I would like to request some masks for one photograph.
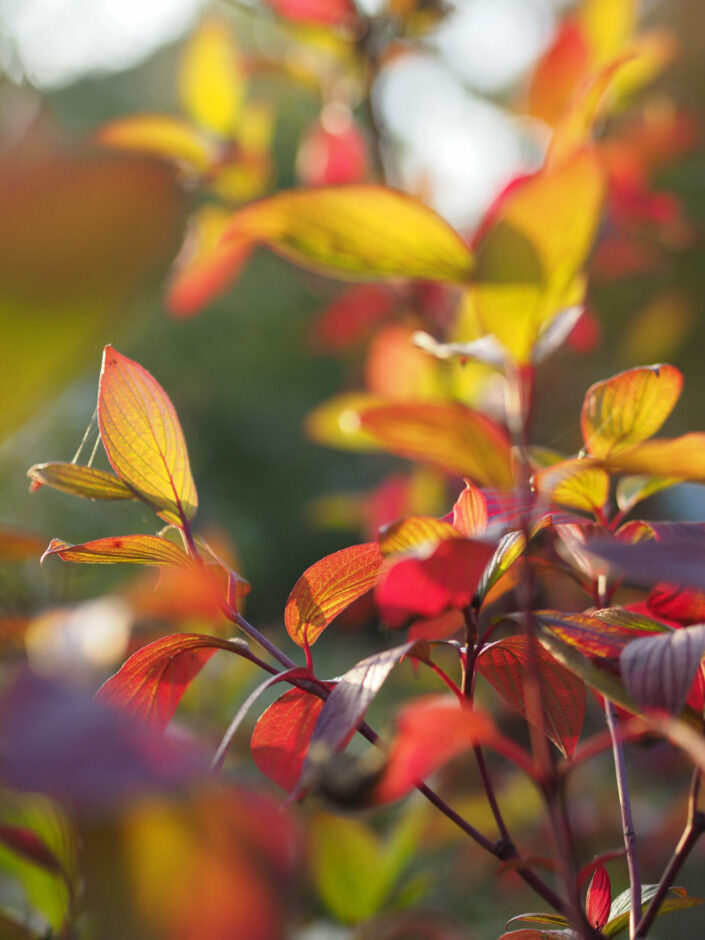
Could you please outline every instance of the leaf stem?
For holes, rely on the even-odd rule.
[[[637,924],[634,936],[637,940],[646,937],[673,882],[698,840],[705,831],[705,813],[697,808],[700,785],[700,771],[697,767],[693,772],[689,801],[687,822],[680,839],[668,864],[659,882],[657,890]]]

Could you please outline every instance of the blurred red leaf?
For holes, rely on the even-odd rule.
[[[349,287],[321,312],[313,323],[312,336],[314,345],[322,351],[345,352],[354,344],[366,338],[374,326],[387,319],[397,301],[396,295],[392,289],[383,285],[367,284],[360,284]]]
[[[579,740],[585,713],[585,688],[583,682],[563,666],[537,642],[522,636],[514,636],[499,641],[484,649],[478,660],[477,667],[480,673],[511,706],[537,727],[544,728],[547,735],[567,757],[571,757]],[[534,714],[530,709],[526,693],[528,680],[534,667],[538,672],[544,716]]]
[[[285,611],[285,623],[290,636],[301,647],[314,644],[322,632],[339,613],[374,585],[382,562],[382,556],[376,543],[372,542],[345,548],[322,559],[307,569],[299,579],[289,595]]]
[[[328,25],[336,25],[356,16],[356,10],[352,0],[265,0],[278,14],[294,22],[309,23]]]
[[[324,703],[322,699],[297,688],[288,691],[276,701],[262,714],[254,728],[251,740],[251,750],[254,761],[263,774],[290,793],[296,788],[315,726]]]
[[[531,115],[540,119],[550,126],[554,126],[566,112],[579,85],[585,76],[589,67],[590,53],[588,42],[579,24],[570,18],[566,18],[561,25],[552,43],[538,62],[533,72],[529,94],[528,110]]]
[[[652,588],[646,601],[647,608],[657,618],[678,623],[685,626],[705,621],[705,590],[699,590],[683,588],[676,585],[661,582]]]
[[[300,143],[296,163],[297,172],[302,184],[311,186],[348,184],[362,181],[366,174],[368,163],[366,140],[346,106],[337,103],[325,107],[320,118],[305,130]]]
[[[589,923],[599,930],[604,926],[609,918],[612,897],[610,879],[606,869],[600,864],[594,873],[587,892],[586,903],[586,913]]]
[[[0,824],[0,843],[9,848],[14,852],[34,864],[52,873],[62,873],[62,867],[59,861],[43,840],[38,837],[33,831],[27,828],[11,825]]]
[[[461,609],[471,603],[485,566],[493,554],[494,548],[484,543],[471,541],[460,537],[440,542],[428,557],[402,558],[383,571],[375,590],[375,599],[384,620],[392,627],[399,627],[411,616],[434,617],[450,607]]]
[[[217,649],[233,651],[233,641],[205,635],[181,633],[161,638],[145,646],[130,656],[117,673],[108,679],[96,693],[96,699],[141,719],[154,728],[161,731],[166,728],[187,688]]]

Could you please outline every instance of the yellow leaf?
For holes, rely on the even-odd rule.
[[[371,185],[345,186],[283,191],[239,211],[231,219],[228,235],[230,239],[264,243],[287,259],[317,272],[343,278],[385,279],[398,277],[457,282],[467,281],[472,267],[472,254],[454,229],[431,209],[406,194],[386,187]]]
[[[512,358],[521,364],[530,361],[533,347],[544,328],[564,309],[580,302],[585,287],[580,271],[590,251],[599,220],[604,188],[603,174],[594,152],[584,149],[559,166],[542,170],[509,192],[498,210],[497,220],[481,243],[477,253],[476,283],[472,290],[476,312],[486,331],[493,333]]]
[[[606,462],[609,469],[622,473],[673,478],[672,482],[687,480],[697,482],[705,482],[705,432],[687,434],[675,439],[659,439],[642,443],[626,451],[620,450],[610,455]]]
[[[193,563],[183,548],[167,539],[149,535],[128,535],[124,536],[104,538],[74,545],[69,544],[59,539],[53,539],[42,556],[42,562],[48,555],[57,554],[62,560],[82,563],[107,564],[118,563],[132,563],[165,566],[192,567]]]
[[[68,463],[54,462],[34,465],[26,472],[30,479],[36,483],[49,486],[66,493],[89,499],[112,500],[137,499],[136,494],[123,480],[111,473],[91,467]]]
[[[363,392],[352,392],[335,396],[319,405],[308,414],[304,423],[304,428],[308,436],[317,443],[346,450],[361,451],[377,451],[382,447],[376,438],[362,426],[361,411],[385,403],[380,397]]]
[[[185,109],[199,125],[216,134],[225,137],[232,135],[240,116],[245,90],[245,81],[238,51],[224,22],[215,18],[207,18],[192,36],[183,55],[179,78],[181,98]]]
[[[625,451],[656,433],[671,412],[681,393],[683,378],[679,370],[669,365],[656,365],[627,370],[601,382],[596,383],[586,392],[581,415],[581,425],[585,446],[591,455],[603,460]],[[657,469],[646,469],[650,475],[662,475]]]
[[[636,7],[635,0],[583,0],[577,12],[578,22],[584,31],[588,41],[594,64],[600,66],[623,50],[634,30],[636,18]]]
[[[570,460],[556,464],[534,475],[533,484],[537,493],[548,501],[590,512],[597,512],[602,510],[608,498],[610,481],[609,474],[595,461],[587,458]]]
[[[149,372],[108,345],[105,349],[98,393],[98,420],[102,441],[113,469],[132,489],[166,521],[182,526],[196,513],[197,496],[190,470],[188,455],[182,431],[174,407],[165,392]]]
[[[452,538],[462,538],[462,533],[449,523],[433,517],[415,516],[410,516],[388,526],[383,527],[380,531],[378,540],[381,553],[386,557],[393,554],[408,552],[412,550],[429,553],[442,541]]]
[[[102,126],[96,136],[96,142],[102,145],[123,149],[148,152],[175,160],[195,173],[203,173],[215,158],[215,152],[212,143],[200,132],[189,123],[181,118],[157,114],[138,114],[117,119]]]

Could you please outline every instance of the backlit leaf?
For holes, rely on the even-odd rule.
[[[511,488],[513,480],[510,443],[506,431],[490,418],[459,403],[399,403],[368,408],[361,413],[362,428],[375,438],[384,449],[394,454],[434,465],[451,474],[470,477],[476,484]]]
[[[129,563],[162,566],[190,567],[194,564],[182,547],[167,539],[149,535],[128,535],[110,537],[72,545],[59,539],[53,539],[42,556],[42,561],[48,556],[56,554],[64,561],[98,564]]]
[[[705,652],[705,624],[683,628],[655,636],[637,639],[624,648],[620,656],[620,669],[628,692],[637,703],[643,706],[664,709],[673,714],[679,714],[685,703]]]
[[[611,904],[611,886],[609,876],[604,866],[600,865],[596,869],[592,878],[587,892],[586,905],[586,915],[589,923],[598,930],[602,928],[609,919]]]
[[[264,1],[280,15],[294,22],[309,23],[325,25],[334,25],[339,24],[352,17],[356,17],[356,10],[352,0],[266,0]]]
[[[361,451],[378,451],[382,446],[377,438],[363,427],[362,415],[367,409],[384,404],[381,399],[366,392],[351,392],[334,396],[316,407],[306,416],[304,428],[308,436],[317,443],[346,450]]]
[[[581,304],[584,289],[580,273],[590,251],[599,220],[604,187],[602,170],[594,154],[585,149],[555,168],[546,169],[509,187],[491,214],[489,229],[478,244],[476,270],[471,291],[477,314],[486,331],[492,333],[516,362],[530,363],[534,347],[543,329],[562,311]]]
[[[54,462],[33,465],[27,472],[28,477],[37,484],[46,485],[69,494],[89,499],[112,500],[137,499],[136,493],[123,480],[111,473],[91,467],[71,463]]]
[[[561,665],[536,640],[531,643],[525,636],[514,636],[499,641],[486,648],[478,659],[477,667],[480,673],[511,706],[539,728],[545,727],[546,734],[567,757],[572,756],[581,732],[585,709],[585,692],[583,683],[571,672]],[[526,693],[527,683],[533,669],[538,669],[544,717],[529,712]]]
[[[323,699],[297,688],[288,691],[271,705],[258,720],[251,738],[251,750],[254,762],[264,775],[290,793],[296,788],[312,734],[323,705]]]
[[[191,473],[184,437],[173,405],[160,385],[142,366],[122,355],[109,345],[105,348],[98,395],[98,420],[102,441],[113,469],[133,490],[165,520],[181,526],[194,516],[197,506],[197,496]]]
[[[612,901],[609,920],[602,929],[602,933],[608,937],[614,937],[628,928],[630,917],[631,893],[629,888]],[[691,908],[703,903],[702,899],[688,896],[686,889],[678,886],[671,886],[667,895],[659,911],[659,916],[673,911]],[[642,885],[641,901],[642,899],[641,909],[643,913],[658,889],[659,885]]]
[[[568,460],[554,465],[535,474],[533,478],[533,486],[538,495],[550,502],[589,512],[601,511],[608,499],[610,480],[608,473],[594,461],[587,458]]]
[[[683,378],[679,370],[669,365],[656,365],[625,371],[605,381],[596,383],[586,392],[581,415],[581,427],[586,448],[593,456],[604,460],[623,452],[647,439],[657,432],[671,412],[681,393]],[[659,470],[653,470],[653,475],[659,474]]]
[[[188,122],[178,117],[158,114],[135,114],[116,119],[102,126],[96,134],[96,142],[105,146],[154,154],[175,160],[178,164],[195,173],[203,173],[215,156],[213,145],[204,134]]]
[[[686,480],[697,482],[705,482],[705,432],[695,432],[671,439],[665,438],[647,441],[624,451],[610,454],[607,463],[609,469],[628,474],[646,475],[672,478],[679,481]]]
[[[299,579],[289,595],[285,611],[285,624],[291,638],[301,647],[312,645],[321,633],[338,614],[374,585],[382,562],[382,556],[376,543],[366,543],[345,548],[322,559],[307,569]]]
[[[675,534],[664,541],[648,540],[630,544],[614,539],[602,538],[590,542],[588,547],[590,553],[608,562],[636,583],[648,586],[660,582],[667,582],[676,585],[705,589],[705,536],[695,537],[685,534]]]
[[[538,62],[532,73],[528,105],[529,114],[540,119],[550,126],[554,126],[567,111],[578,86],[587,73],[589,53],[588,43],[583,30],[572,18],[566,18],[561,25],[551,45]]]
[[[117,673],[104,682],[96,694],[96,699],[141,719],[159,731],[166,728],[187,688],[216,650],[233,650],[233,642],[212,636],[185,633],[163,637],[143,647],[129,657]]]
[[[464,488],[453,507],[453,524],[464,536],[471,538],[482,535],[487,529],[488,519],[487,504],[484,495],[471,481],[466,479]]]
[[[385,557],[400,553],[410,552],[415,550],[417,554],[428,554],[431,548],[440,542],[450,538],[462,538],[461,533],[449,523],[434,517],[410,516],[384,527],[379,531],[378,542],[380,551]]]
[[[189,39],[182,58],[179,75],[180,94],[184,108],[199,125],[212,132],[225,137],[233,133],[240,115],[245,88],[244,78],[237,48],[233,42],[228,27],[224,21],[212,17],[204,20]]]
[[[672,486],[678,482],[676,478],[648,476],[625,476],[618,481],[615,494],[617,506],[623,513],[627,513],[641,501],[650,497],[663,490]]]
[[[400,627],[411,617],[434,617],[451,607],[462,609],[471,603],[486,565],[494,551],[493,547],[484,543],[471,541],[461,537],[442,540],[427,557],[403,557],[383,570],[375,590],[375,600],[383,618],[390,627]]]
[[[468,707],[459,707],[456,698],[433,697],[417,700],[404,707],[399,716],[396,736],[392,744],[386,770],[373,795],[373,802],[388,802],[402,797],[433,772],[453,758],[479,744],[490,744],[500,737],[490,717],[484,713]]]
[[[460,282],[466,281],[472,269],[472,256],[458,234],[432,210],[409,196],[395,190],[372,184],[284,191],[245,208],[232,216],[227,235],[232,241],[264,243],[289,260],[324,274],[341,277],[374,279],[399,277]]]
[[[705,622],[705,590],[691,590],[662,582],[654,586],[649,593],[646,604],[649,611],[662,620],[673,621],[682,625],[689,625]]]

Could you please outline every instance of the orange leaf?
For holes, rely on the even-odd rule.
[[[291,638],[301,647],[312,645],[337,615],[374,585],[382,562],[382,557],[377,543],[365,543],[346,548],[325,557],[307,569],[297,582],[289,596],[285,611],[285,624]]]
[[[471,481],[466,479],[464,488],[453,507],[453,524],[464,536],[471,538],[481,535],[486,531],[488,523],[487,503],[484,495]]]
[[[111,473],[91,467],[71,463],[53,462],[34,465],[27,472],[28,477],[37,484],[46,485],[63,492],[80,497],[92,499],[111,500],[137,499],[136,494],[123,480]]]
[[[168,724],[189,684],[217,649],[234,650],[232,641],[199,634],[175,634],[160,639],[141,648],[128,659],[115,675],[106,680],[95,695],[97,699],[146,722],[162,731]]]
[[[479,484],[510,488],[513,481],[510,442],[506,432],[490,418],[459,403],[400,403],[366,408],[360,415],[363,429],[377,438],[382,446],[393,454],[432,464],[451,474],[469,477]]]
[[[297,785],[311,738],[324,702],[321,698],[296,688],[288,691],[270,706],[258,720],[251,738],[251,750],[255,764],[266,776],[287,791],[293,791]]]
[[[595,461],[588,458],[563,461],[539,472],[533,476],[533,486],[538,495],[553,503],[591,512],[601,511],[608,499],[610,479],[608,473]]]
[[[678,438],[646,441],[628,450],[611,454],[607,462],[608,466],[611,470],[629,474],[648,475],[673,478],[672,482],[678,480],[705,481],[705,432],[688,433]]]
[[[46,539],[33,533],[3,526],[0,526],[0,562],[19,562],[38,558],[42,553]]]
[[[528,109],[531,115],[540,119],[550,126],[555,125],[566,112],[578,85],[587,72],[589,55],[588,45],[583,31],[573,19],[566,18],[555,37],[552,44],[536,65],[531,80]]]
[[[174,407],[165,392],[149,372],[108,345],[105,349],[98,393],[98,420],[102,441],[113,469],[132,489],[166,521],[182,526],[196,514],[197,496],[190,470],[188,455],[182,431]]]
[[[158,566],[172,566],[189,567],[195,564],[181,547],[167,539],[149,535],[127,535],[129,536],[110,537],[73,545],[58,539],[53,539],[42,556],[42,561],[49,555],[57,554],[64,561],[100,564],[125,563],[147,564]]]
[[[241,210],[231,218],[227,237],[236,241],[264,243],[289,260],[323,274],[347,278],[381,279],[398,277],[447,281],[462,283],[468,279],[472,266],[471,253],[455,230],[431,209],[408,195],[386,187],[370,185],[345,186],[283,191]]]
[[[683,378],[679,370],[669,365],[655,365],[627,370],[601,382],[596,383],[586,392],[581,415],[581,427],[586,448],[594,456],[602,460],[608,459],[647,439],[657,432],[671,412],[681,393]],[[646,472],[652,475],[664,475],[657,469],[649,468]]]

